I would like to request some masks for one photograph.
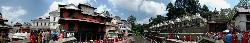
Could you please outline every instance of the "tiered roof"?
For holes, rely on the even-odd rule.
[[[86,16],[101,17],[101,18],[105,18],[105,19],[112,19],[109,15],[106,15],[106,14],[110,14],[106,11],[101,13],[94,12],[94,10],[97,8],[93,7],[89,4],[88,3],[85,3],[85,4],[78,4],[78,5],[74,5],[74,4],[68,4],[68,5],[59,5],[59,7],[62,10],[62,9],[70,9],[70,10],[76,10],[76,11],[80,11],[83,15],[86,15]],[[105,24],[106,23],[94,22],[95,21],[81,20],[81,19],[72,19],[72,18],[61,18],[62,20],[78,20],[79,21],[93,22],[93,23]],[[86,13],[84,11],[86,11],[86,9],[85,9],[87,7],[87,8],[91,8],[87,10],[90,10],[90,12],[93,12],[93,13]],[[85,7],[85,8],[84,8]]]

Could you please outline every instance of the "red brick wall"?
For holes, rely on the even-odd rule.
[[[68,27],[68,22],[65,22],[64,25],[64,29],[68,30],[69,26]]]
[[[62,16],[61,14],[62,18],[69,18],[69,16],[72,15],[74,18],[71,19],[77,19],[86,20],[91,22],[95,22],[104,23],[104,19],[100,18],[102,17],[97,17],[93,18],[95,17],[90,15],[84,15],[80,13],[82,12],[74,11],[74,13],[72,14],[69,14],[71,13],[67,10],[63,10],[62,12],[63,12]]]
[[[74,26],[74,31],[77,32],[78,30],[78,24],[79,26],[78,21],[74,21],[75,27]]]
[[[68,18],[69,16],[69,14],[67,10],[63,10],[63,18]]]

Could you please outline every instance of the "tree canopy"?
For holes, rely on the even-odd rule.
[[[250,8],[250,0],[240,0],[240,2],[234,7],[242,8],[246,8],[246,9]]]
[[[136,17],[135,17],[131,15],[131,17],[130,15],[127,19],[128,23],[132,26],[131,29],[134,30],[136,29],[136,23],[135,25],[136,21]]]
[[[166,10],[169,12],[166,14],[168,18],[166,19],[168,20],[173,19],[178,17],[189,16],[193,15],[197,13],[206,14],[205,12],[208,12],[209,10],[207,6],[205,5],[201,8],[200,4],[198,0],[176,0],[176,2],[174,4],[170,3],[168,4]]]

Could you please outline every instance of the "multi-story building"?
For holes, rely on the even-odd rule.
[[[118,28],[119,32],[120,33],[121,33],[125,36],[127,36],[129,31],[131,31],[131,25],[125,20],[120,20],[122,21],[118,24],[119,26],[118,25],[119,29]]]
[[[219,11],[215,10],[214,9],[213,13],[208,19],[207,25],[207,29],[210,30],[207,32],[221,32],[227,29],[227,23],[229,20],[224,18],[219,15],[220,14]]]
[[[48,17],[35,19],[36,20],[30,20],[33,22],[31,23],[32,27],[31,25],[32,30],[36,30],[43,29],[41,30],[45,29],[54,30],[59,30],[60,23],[59,25],[58,22],[58,21],[60,17],[59,13],[60,14],[58,10],[56,10],[51,12],[50,12]]]
[[[105,30],[110,31],[112,31],[117,33],[118,31],[117,30],[119,27],[118,23],[122,22],[120,21],[120,17],[116,16],[114,16],[110,23],[112,25],[110,27]]]
[[[100,16],[100,13],[97,13],[93,11],[97,8],[95,8],[91,6],[89,5],[91,4],[81,4],[77,5],[71,4],[67,4],[69,5],[59,5],[60,13],[60,18],[58,22],[59,22],[60,26],[61,28],[62,26],[62,30],[65,30],[67,32],[74,32],[75,38],[79,41],[85,41],[96,40],[100,40],[104,39],[106,35],[105,36],[106,32],[106,26],[110,25],[105,22],[110,22],[111,20],[111,18],[109,17]]]
[[[106,29],[107,35],[106,33],[107,36],[106,37],[110,40],[114,39],[118,37],[119,29],[118,31],[119,27],[119,23],[122,22],[120,20],[122,19],[118,16],[114,16],[114,18],[113,16],[110,23],[106,23],[109,24],[110,24],[110,25],[106,27]]]
[[[30,32],[30,28],[31,24],[27,22],[24,22],[20,28],[20,30],[19,28],[20,32]]]
[[[56,10],[49,13],[49,15],[50,21],[49,19],[50,23],[49,25],[51,30],[59,30],[60,23],[59,25],[58,22],[59,18],[60,20],[60,14],[58,10]]]
[[[30,21],[32,22],[31,25],[33,26],[30,27],[32,31],[33,30],[45,30],[50,29],[50,24],[49,26],[50,22],[50,18],[48,17],[44,18],[40,18],[33,20]]]
[[[250,9],[241,8],[237,8],[237,12],[234,16],[235,22],[235,26],[241,31],[245,31],[250,30]]]
[[[19,30],[22,25],[22,24],[18,22],[16,23],[12,26],[12,29],[13,27],[12,32],[16,33],[17,32],[21,32]]]
[[[13,27],[12,32],[17,33],[18,32],[19,33],[26,32],[30,32],[30,27],[29,29],[30,25],[30,24],[26,22],[27,23],[21,24],[23,23],[16,22],[12,27],[12,29]]]

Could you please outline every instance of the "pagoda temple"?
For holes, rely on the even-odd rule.
[[[8,39],[8,34],[12,28],[11,29],[10,25],[5,24],[5,22],[9,21],[5,19],[3,19],[1,12],[0,14],[0,43],[5,43],[9,38]]]
[[[77,41],[83,41],[81,42],[85,41],[96,40],[101,40],[105,39],[106,30],[106,26],[109,26],[109,24],[105,22],[110,22],[112,18],[110,17],[105,16],[101,16],[101,14],[93,11],[97,8],[95,8],[91,6],[89,5],[91,4],[80,4],[76,5],[72,4],[67,4],[69,5],[59,5],[60,14],[60,18],[58,22],[60,25],[61,30],[63,30],[67,33],[74,33],[74,37],[77,38]]]

